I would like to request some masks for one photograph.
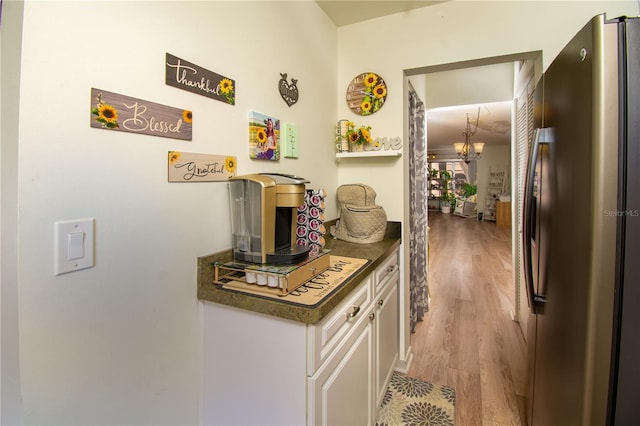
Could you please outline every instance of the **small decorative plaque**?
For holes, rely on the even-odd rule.
[[[298,101],[299,95],[299,91],[297,87],[297,79],[291,79],[291,84],[287,80],[287,73],[280,73],[281,77],[278,84],[280,94],[283,99],[287,104],[290,107]]]
[[[175,108],[99,89],[91,88],[90,126],[95,128],[143,134],[191,141],[192,137],[192,111]]]
[[[236,156],[228,156],[203,154],[174,151],[168,151],[168,182],[213,182],[226,181],[236,173]]]
[[[233,105],[235,104],[235,81],[217,74],[213,72],[170,54],[166,52],[165,71],[165,84],[175,87]]]

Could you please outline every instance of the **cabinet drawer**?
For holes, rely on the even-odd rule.
[[[309,376],[313,375],[324,361],[328,358],[339,343],[348,336],[350,332],[360,321],[360,320],[368,315],[371,306],[372,296],[372,281],[370,275],[344,300],[334,309],[334,311],[317,324],[308,327],[308,343],[307,372]]]
[[[398,252],[396,251],[393,255],[389,256],[389,258],[381,265],[376,269],[374,273],[375,277],[375,285],[376,293],[377,295],[388,279],[395,271],[399,269]]]

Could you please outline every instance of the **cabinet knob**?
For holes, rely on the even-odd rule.
[[[372,321],[375,319],[375,313],[371,312],[368,316],[369,320]]]
[[[347,312],[346,314],[347,320],[354,318],[360,311],[360,306],[353,306],[351,312]]]
[[[382,300],[381,298],[377,303],[378,306],[381,307],[383,306],[384,302],[383,298]]]

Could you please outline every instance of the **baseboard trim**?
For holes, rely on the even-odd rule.
[[[412,348],[413,347],[409,346],[405,355],[400,359],[398,359],[395,365],[395,370],[399,372],[404,374],[408,373],[410,367],[413,360],[413,355]]]

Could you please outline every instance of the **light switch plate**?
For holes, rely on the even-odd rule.
[[[283,141],[284,147],[284,157],[289,158],[298,158],[299,149],[298,130],[296,124],[287,123],[283,123],[282,130]]]
[[[54,222],[54,268],[56,276],[66,273],[89,268],[94,266],[94,219],[90,218],[76,220]]]

